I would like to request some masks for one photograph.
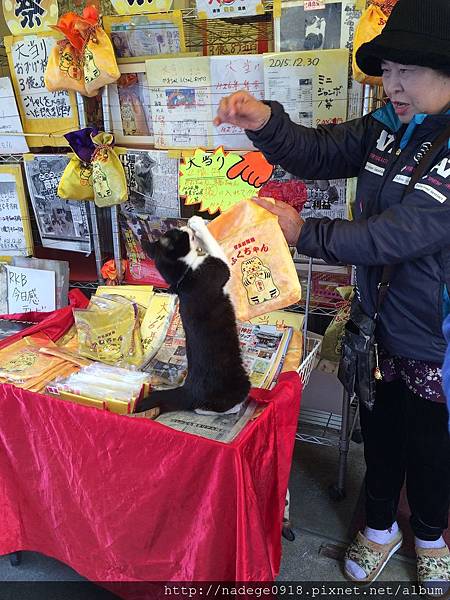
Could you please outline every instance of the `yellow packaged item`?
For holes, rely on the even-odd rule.
[[[285,372],[297,370],[299,368],[302,361],[303,347],[303,337],[302,332],[297,330],[293,330],[292,335],[285,358],[281,372],[283,373]]]
[[[30,379],[41,377],[44,373],[59,365],[63,362],[60,358],[45,356],[38,351],[42,347],[51,346],[55,347],[54,343],[46,334],[39,333],[21,339],[0,350],[0,377],[13,383],[17,382],[20,383]]]
[[[94,5],[89,5],[84,9],[82,17],[77,26],[84,40],[83,53],[83,59],[84,81],[86,91],[89,96],[95,95],[98,90],[106,85],[118,81],[120,74],[111,40],[99,24],[99,14],[97,9]]]
[[[145,361],[151,360],[161,346],[165,338],[177,304],[177,298],[174,294],[162,293],[158,293],[153,296],[141,324],[141,336]]]
[[[353,78],[360,83],[376,86],[382,86],[382,77],[369,76],[362,72],[358,66],[355,58],[356,52],[362,44],[369,42],[374,38],[381,33],[387,21],[387,17],[377,5],[370,5],[363,13],[355,29],[353,47],[352,64]]]
[[[96,291],[96,296],[101,296],[103,297],[113,295],[118,295],[126,298],[136,303],[138,308],[140,322],[142,323],[147,309],[154,294],[153,290],[153,286],[149,285],[136,286],[132,285],[120,285],[116,286],[99,286]]]
[[[85,201],[94,199],[94,195],[92,175],[92,167],[91,163],[93,155],[96,149],[91,136],[99,133],[96,128],[87,127],[77,131],[70,132],[64,136],[74,152],[74,154],[65,168],[59,183],[57,192],[59,197],[66,199]]]
[[[74,317],[77,328],[78,342],[78,351],[82,356],[110,364],[124,365],[128,364],[137,365],[142,361],[142,347],[140,341],[139,325],[137,315],[137,309],[133,303],[121,297],[124,303],[106,298],[101,298],[93,296],[88,309],[74,309]]]
[[[92,166],[87,163],[83,163],[76,155],[71,158],[62,175],[58,188],[57,193],[60,198],[75,200],[86,201],[94,199],[94,192],[92,182]]]
[[[114,138],[113,134],[101,132],[91,138],[96,147],[92,158],[93,178],[94,200],[97,206],[102,207],[115,205],[126,201],[128,197],[128,192],[125,174],[123,166],[121,162],[113,148],[114,144]]]
[[[87,95],[84,82],[83,67],[80,55],[67,39],[59,41],[51,50],[44,77],[44,82],[47,89],[52,92],[63,90],[71,90],[79,93],[83,95]]]
[[[301,288],[295,267],[286,241],[278,222],[278,217],[250,200],[244,200],[219,216],[209,224],[209,230],[221,245],[229,261],[231,276],[228,287],[238,320],[246,321],[264,313],[283,308],[298,302],[301,296]]]

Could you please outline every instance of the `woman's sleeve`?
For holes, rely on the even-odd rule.
[[[439,252],[450,244],[450,190],[443,179],[437,188],[436,182],[438,178],[427,175],[416,184],[412,192],[408,194],[402,202],[392,206],[378,215],[355,221],[320,219],[311,218],[306,220],[297,243],[297,248],[300,253],[319,258],[333,264],[374,265],[386,265],[404,262]]]
[[[265,103],[271,106],[272,115],[267,124],[258,132],[246,130],[246,134],[253,143],[264,155],[269,163],[282,166],[286,171],[303,179],[329,179],[353,177],[357,176],[363,165],[371,133],[377,125],[373,118],[369,115],[362,118],[336,125],[328,125],[320,126],[316,129],[294,124],[279,102],[272,101]]]

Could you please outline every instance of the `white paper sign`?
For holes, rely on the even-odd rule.
[[[23,133],[23,130],[12,85],[9,77],[2,77],[0,80],[0,154],[20,154],[30,152],[24,136],[6,136],[1,134],[6,132],[15,133]]]
[[[0,255],[11,256],[23,255],[26,256],[32,252],[32,248],[30,248],[25,237],[24,226],[23,220],[20,208],[15,177],[13,175],[5,173],[0,173]]]
[[[8,313],[10,314],[39,311],[40,312],[47,312],[55,310],[56,306],[55,299],[55,273],[51,271],[23,268],[19,267],[7,266],[8,300]]]
[[[212,102],[213,115],[216,114],[221,98],[241,89],[248,91],[259,100],[264,100],[264,68],[262,55],[242,55],[240,56],[212,56],[210,60],[211,68]],[[225,122],[215,129],[214,136],[214,147],[222,146],[226,149],[251,150],[255,148],[242,129]]]

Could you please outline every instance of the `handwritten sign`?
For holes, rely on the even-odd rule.
[[[57,0],[2,0],[2,4],[6,23],[9,29],[13,35],[17,35],[35,33],[45,31],[49,31],[50,26],[56,25],[58,18],[58,7]]]
[[[8,300],[8,310],[9,314],[29,312],[47,312],[55,310],[56,306],[55,297],[55,273],[51,271],[18,267],[7,266]]]
[[[7,76],[0,79],[0,154],[11,154],[15,153],[20,154],[28,152],[29,149],[24,136],[11,136],[1,135],[3,133],[19,133],[23,132],[18,110],[11,81]]]
[[[242,161],[241,156],[231,153],[225,153],[222,148],[218,148],[214,153],[208,153],[201,149],[197,149],[192,157],[187,158],[180,163],[179,194],[183,197],[186,206],[197,204],[201,204],[199,211],[206,211],[211,215],[219,211],[224,211],[242,200],[256,195],[255,186],[243,180],[241,176],[230,179],[230,169]]]
[[[22,175],[20,165],[0,165],[0,256],[27,256],[32,254],[33,248],[31,225],[26,201],[24,191]]]
[[[53,47],[57,42],[57,36],[45,33],[38,36],[5,37],[5,42],[11,74],[25,133],[61,134],[78,127],[78,118],[75,95],[66,91],[49,92],[46,88],[44,82],[44,76],[49,56]],[[49,145],[49,139],[44,143],[38,138],[30,138],[27,142],[31,145]],[[65,141],[60,143],[61,138],[54,137],[55,145],[67,145]]]
[[[315,51],[270,53],[263,56],[264,65],[265,99],[277,100],[283,104],[286,111],[294,122],[309,127],[330,123],[335,124],[344,122],[347,116],[348,73],[349,52],[347,48]]]

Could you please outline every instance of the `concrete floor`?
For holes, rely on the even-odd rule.
[[[339,502],[332,501],[328,494],[328,485],[336,481],[338,453],[336,448],[296,442],[290,483],[291,503],[291,519],[296,540],[290,542],[283,539],[283,554],[279,581],[332,581],[336,582],[345,581],[342,571],[342,556],[348,540],[348,530],[361,488],[364,472],[362,446],[351,442],[347,475],[347,494],[345,499]],[[89,600],[93,598],[106,598],[110,595],[94,586],[78,585],[83,578],[67,566],[55,560],[36,553],[24,552],[22,563],[19,567],[11,567],[8,557],[0,557],[0,582],[24,581],[28,582],[51,581],[68,583],[63,586],[59,585],[55,591],[55,600]],[[395,555],[380,576],[380,581],[414,581],[415,567],[412,561]],[[0,586],[1,600],[17,599],[34,600],[42,598],[52,598],[49,588],[34,584],[30,588],[20,585],[20,595],[12,588]]]

